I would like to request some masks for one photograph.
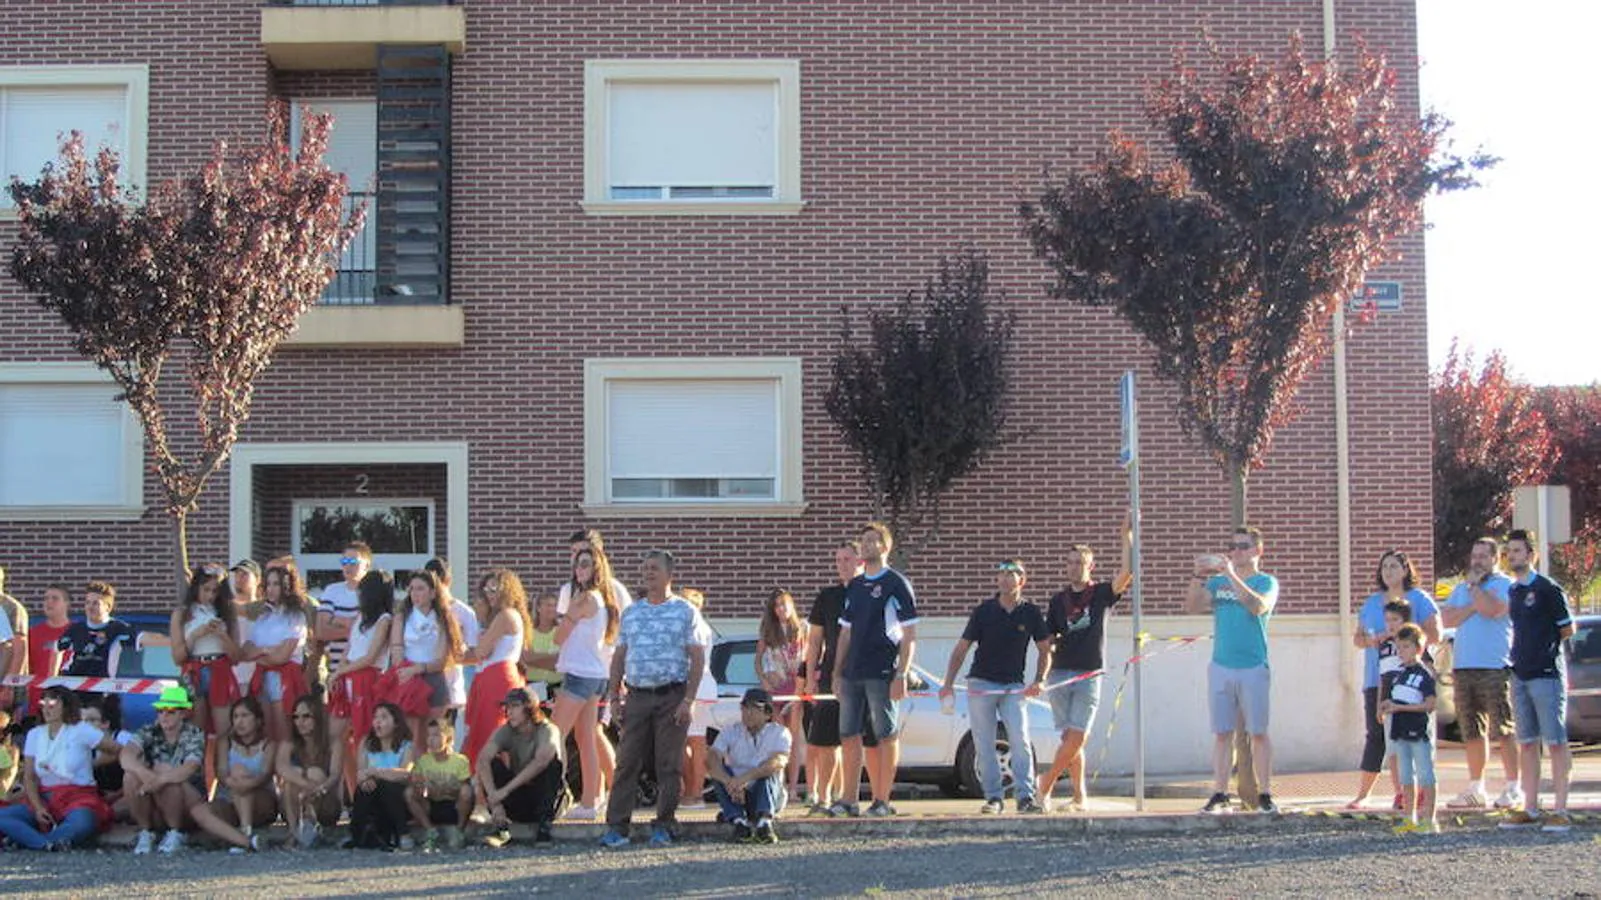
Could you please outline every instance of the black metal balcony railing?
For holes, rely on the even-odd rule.
[[[324,290],[321,301],[323,305],[372,305],[380,301],[376,292],[377,280],[375,242],[376,195],[371,192],[350,191],[344,202],[344,214],[347,218],[356,207],[365,204],[366,217],[363,229],[354,236],[342,255],[335,276]]]

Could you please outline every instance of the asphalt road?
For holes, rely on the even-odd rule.
[[[949,833],[945,836],[796,838],[763,848],[692,840],[668,849],[601,850],[588,842],[564,841],[551,848],[470,849],[457,854],[428,855],[325,850],[232,856],[216,851],[191,851],[173,858],[135,857],[120,849],[56,855],[9,853],[0,858],[0,895],[43,897],[351,897],[377,895],[402,897],[542,895],[589,898],[799,896],[1013,896],[1063,893],[1117,896],[1416,896],[1470,893],[1478,897],[1601,897],[1601,827],[1583,826],[1566,835],[1502,832],[1482,823],[1434,837],[1395,837],[1381,824],[1285,818],[1281,828],[1171,835],[1021,836]]]

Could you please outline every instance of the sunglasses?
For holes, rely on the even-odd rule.
[[[356,565],[364,561],[359,557],[344,556],[340,558],[339,562],[341,566],[347,566]]]
[[[225,575],[227,570],[220,565],[212,564],[208,564],[202,567],[201,572],[207,576],[218,577]]]
[[[1250,550],[1255,548],[1254,543],[1248,541],[1244,542],[1236,541],[1229,545],[1231,550]]]
[[[1013,562],[1006,561],[999,563],[996,567],[996,571],[1007,571],[1019,573],[1024,573],[1023,567]]]
[[[485,584],[481,589],[481,593],[485,595],[492,596],[497,595],[501,593],[501,588],[499,584],[490,583],[492,584]]]

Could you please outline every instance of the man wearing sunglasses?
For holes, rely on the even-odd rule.
[[[331,673],[344,662],[349,643],[350,631],[359,614],[359,584],[370,569],[372,562],[372,550],[365,542],[353,541],[343,549],[340,561],[342,580],[324,587],[320,597],[316,617],[315,638],[323,644],[328,669]]]
[[[1270,677],[1266,628],[1280,589],[1276,578],[1259,570],[1263,547],[1261,532],[1253,527],[1235,530],[1225,554],[1197,556],[1194,575],[1186,595],[1186,612],[1200,615],[1210,610],[1214,618],[1213,654],[1208,676],[1211,725],[1214,736],[1214,794],[1201,811],[1214,814],[1229,810],[1227,787],[1236,723],[1242,717],[1251,742],[1253,766],[1260,792],[1257,805],[1263,813],[1278,813],[1270,793],[1271,745],[1268,737]]]
[[[968,713],[985,799],[980,813],[993,815],[1003,812],[1003,778],[996,736],[997,722],[1004,722],[1011,747],[1011,764],[1017,813],[1029,814],[1045,812],[1035,797],[1034,761],[1029,741],[1028,709],[1024,699],[1040,695],[1050,666],[1050,636],[1044,616],[1036,605],[1021,598],[1027,575],[1021,559],[1007,559],[997,565],[998,592],[975,608],[952,651],[940,695],[942,704],[953,703],[955,678],[972,645],[978,646],[967,680]],[[1038,647],[1038,664],[1035,679],[1025,687],[1024,676],[1029,643]]]

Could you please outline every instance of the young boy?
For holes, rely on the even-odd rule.
[[[1436,686],[1434,676],[1421,660],[1424,639],[1421,628],[1408,622],[1397,630],[1394,640],[1401,664],[1379,706],[1379,716],[1389,718],[1389,740],[1399,765],[1406,820],[1394,830],[1397,834],[1416,833],[1438,834],[1439,828],[1436,818],[1436,787],[1432,719],[1436,704]]]
[[[1387,601],[1384,606],[1384,617],[1386,625],[1385,640],[1377,647],[1380,681],[1380,699],[1386,698],[1395,675],[1404,665],[1398,653],[1396,645],[1396,636],[1400,628],[1411,621],[1411,605],[1405,599]]]
[[[406,796],[408,806],[417,825],[424,830],[423,852],[433,852],[438,849],[439,835],[438,826],[444,826],[447,843],[451,849],[460,849],[464,843],[463,830],[473,809],[474,797],[469,780],[471,775],[469,763],[465,756],[454,751],[454,728],[445,719],[435,718],[427,723],[427,752],[419,756],[412,765],[412,781]]]

